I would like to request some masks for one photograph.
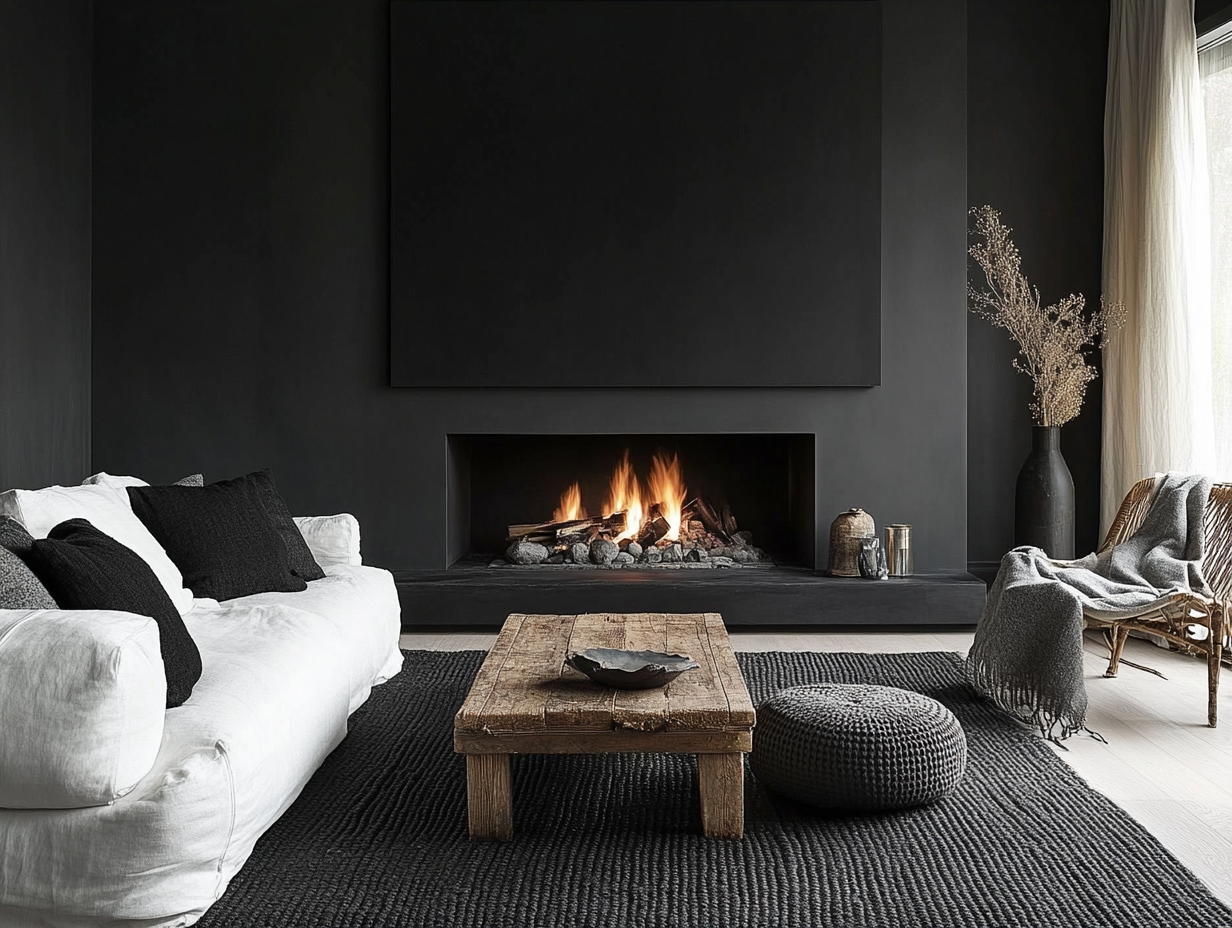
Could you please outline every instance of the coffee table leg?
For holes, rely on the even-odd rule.
[[[739,753],[724,754],[697,754],[698,763],[701,815],[704,833],[709,838],[740,838],[743,834],[743,755]]]
[[[510,759],[509,754],[467,754],[467,783],[469,832],[471,840],[509,840],[513,835]]]

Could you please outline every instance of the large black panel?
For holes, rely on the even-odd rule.
[[[399,3],[391,7],[391,257],[392,383],[398,386],[871,385],[880,379],[881,3]]]

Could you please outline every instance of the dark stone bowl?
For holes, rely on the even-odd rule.
[[[594,648],[571,654],[565,662],[586,676],[594,683],[604,686],[626,689],[646,689],[666,685],[685,671],[698,668],[699,664],[690,657],[650,651],[635,651],[601,648]]]

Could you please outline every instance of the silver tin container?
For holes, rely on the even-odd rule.
[[[890,577],[906,577],[914,574],[914,562],[911,538],[911,524],[890,524],[885,526],[885,553]]]

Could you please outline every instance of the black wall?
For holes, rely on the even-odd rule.
[[[0,488],[79,482],[90,466],[90,182],[92,29],[90,0],[6,0],[0,4]]]
[[[1022,270],[1048,305],[1071,293],[1084,293],[1089,306],[1097,306],[1101,289],[1103,178],[1102,140],[1109,15],[1108,0],[1000,0],[971,3],[968,8],[968,137],[967,194],[970,205],[991,204],[1000,211],[1022,255]],[[973,569],[995,567],[1001,556],[1013,546],[1014,491],[1016,476],[1031,447],[1031,379],[1010,369],[1018,349],[1006,332],[970,314],[968,325],[968,554]],[[1102,379],[1090,384],[1082,413],[1062,430],[1062,449],[1074,478],[1077,509],[1075,552],[1083,554],[1098,546],[1099,473]],[[984,278],[972,262],[971,281],[981,286]]]
[[[966,191],[966,2],[884,0],[882,150],[882,386],[874,388],[679,390],[445,390],[388,387],[388,5],[384,0],[215,4],[114,0],[96,11],[95,108],[94,468],[167,480],[198,469],[212,480],[270,464],[296,512],[354,511],[363,525],[365,556],[374,564],[405,568],[445,566],[445,436],[452,432],[816,432],[818,557],[824,567],[829,522],[841,510],[861,505],[879,520],[915,523],[917,570],[960,568],[966,563],[966,316],[963,307]]]

